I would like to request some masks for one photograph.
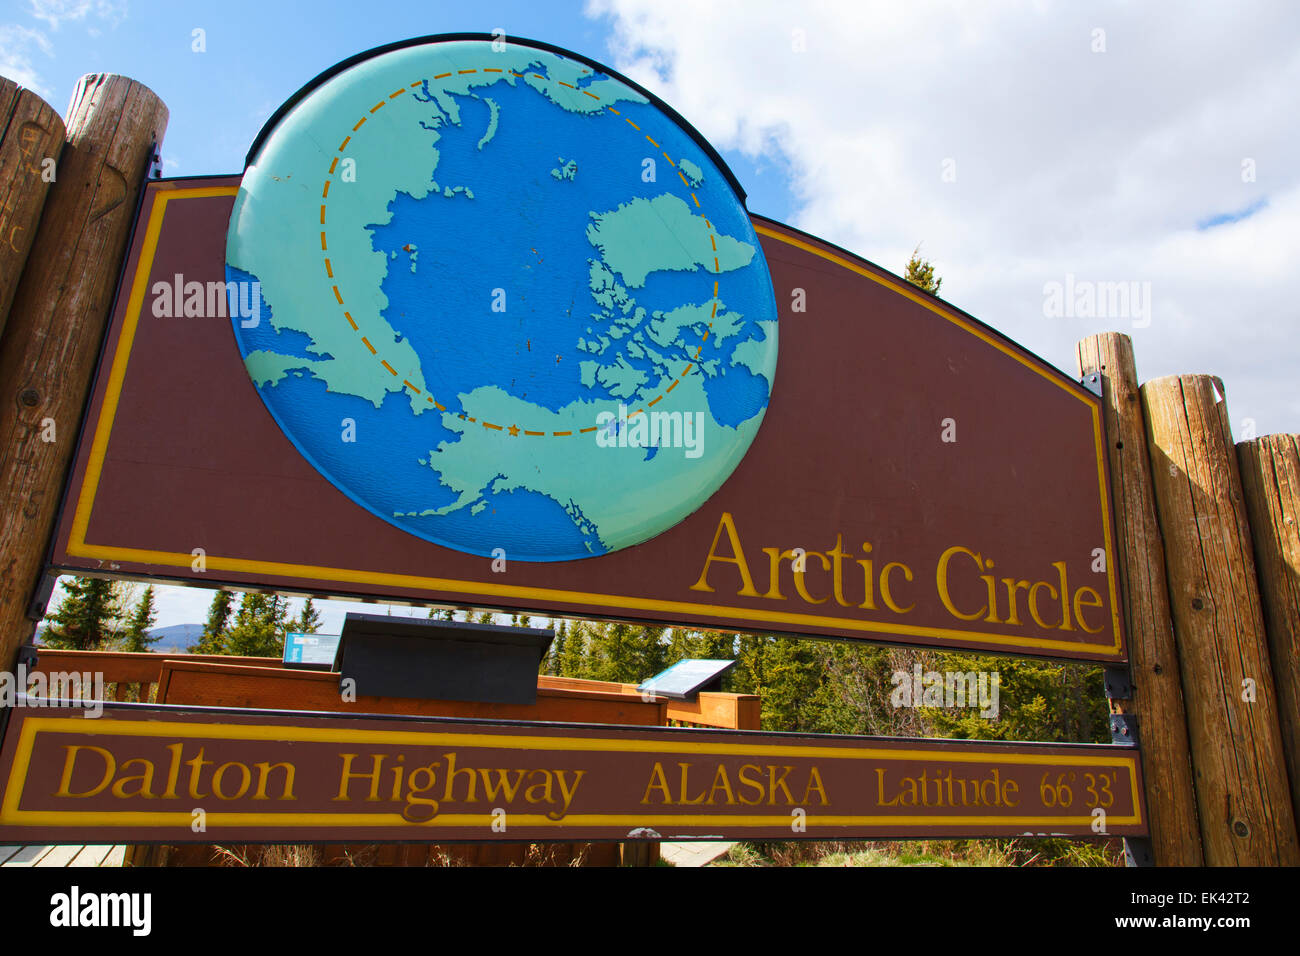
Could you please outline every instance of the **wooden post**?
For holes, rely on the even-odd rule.
[[[136,209],[136,201],[155,148],[165,129],[168,113],[160,99],[143,85],[122,76],[94,74],[83,77],[73,96],[67,120],[68,137],[14,301],[0,348],[0,669],[12,669],[17,649],[34,631],[28,613],[39,580]]]
[[[65,139],[65,126],[57,113],[37,95],[0,76],[0,334],[4,328],[18,283],[29,253],[48,191],[57,174],[57,164]]]
[[[1257,589],[1251,538],[1221,382],[1204,375],[1163,377],[1142,386],[1159,523],[1164,540],[1171,605],[1181,671],[1204,856],[1208,865],[1298,865],[1300,859],[1263,620]]]
[[[1273,435],[1237,444],[1244,495],[1251,526],[1258,579],[1278,703],[1282,737],[1289,770],[1293,813],[1300,820],[1300,435]]]
[[[1157,865],[1200,866],[1203,862],[1191,768],[1184,702],[1165,574],[1165,555],[1157,520],[1145,426],[1130,337],[1119,333],[1103,333],[1080,341],[1075,350],[1081,376],[1099,375],[1103,388],[1103,404],[1117,538],[1115,560],[1125,598],[1124,613],[1134,691],[1132,700],[1111,700],[1112,712],[1137,716],[1153,857]]]

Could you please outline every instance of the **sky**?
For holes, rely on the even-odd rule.
[[[34,90],[61,111],[85,72],[121,72],[151,87],[169,107],[171,118],[162,151],[166,176],[238,173],[256,133],[279,105],[320,72],[359,51],[416,35],[498,29],[577,51],[630,76],[674,107],[719,150],[747,192],[749,210],[791,224],[899,273],[917,246],[943,280],[941,296],[1073,375],[1075,341],[1102,330],[1132,335],[1140,381],[1187,372],[1221,376],[1236,438],[1300,430],[1296,346],[1300,195],[1300,7],[1293,3],[854,2],[609,0],[575,3],[376,4],[109,0],[0,0],[0,73]],[[210,594],[200,589],[165,588],[158,625],[203,621]],[[336,631],[351,603],[328,602],[324,630]]]

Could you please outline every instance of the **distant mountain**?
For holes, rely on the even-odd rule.
[[[150,650],[159,653],[181,653],[186,651],[200,640],[204,628],[204,624],[187,623],[152,629],[148,632],[151,637],[160,638],[155,643],[151,645]]]

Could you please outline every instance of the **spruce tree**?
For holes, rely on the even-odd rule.
[[[65,595],[58,608],[45,618],[46,628],[41,636],[42,643],[53,648],[80,650],[99,650],[107,643],[121,613],[120,599],[114,582],[98,578],[73,577],[64,582]]]
[[[936,278],[933,265],[928,261],[919,256],[919,244],[915,249],[907,265],[904,278],[910,283],[937,296],[942,283],[942,278]]]
[[[668,644],[664,641],[665,629],[624,623],[596,622],[585,622],[589,638],[586,649],[588,676],[598,680],[627,683],[640,683],[662,670],[668,653]]]
[[[282,598],[251,592],[244,594],[232,625],[227,633],[224,643],[223,653],[236,656],[282,657],[285,635],[288,623],[285,604]]]
[[[214,593],[205,626],[198,643],[190,649],[194,653],[214,655],[224,653],[224,644],[232,611],[233,593],[221,587]]]
[[[560,672],[561,676],[575,678],[591,678],[587,657],[588,628],[591,622],[577,621],[567,632]]]
[[[564,656],[567,632],[567,622],[562,621],[555,630],[554,637],[548,654],[544,663],[544,673],[556,676],[561,676]]]
[[[321,616],[314,606],[313,599],[308,596],[302,609],[297,617],[293,619],[287,630],[297,633],[312,634],[319,632],[321,624]]]
[[[154,590],[151,584],[145,588],[138,603],[127,624],[120,639],[121,650],[129,652],[144,652],[149,650],[153,644],[160,640],[160,636],[151,637],[148,633],[156,621],[156,611],[154,601]]]

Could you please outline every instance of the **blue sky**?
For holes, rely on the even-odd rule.
[[[16,35],[0,43],[0,50],[25,48],[24,60],[38,80],[33,87],[58,109],[64,109],[80,76],[89,71],[118,73],[132,77],[155,91],[169,107],[171,116],[163,150],[166,176],[182,176],[241,172],[247,150],[262,125],[280,104],[320,72],[359,52],[397,40],[439,33],[504,31],[511,35],[543,40],[609,64],[613,60],[607,18],[585,14],[582,2],[533,2],[426,3],[385,5],[380,16],[371,4],[327,2],[304,5],[273,0],[266,2],[100,2],[45,0],[9,4],[15,9],[0,24],[40,31],[45,40],[22,44]],[[775,163],[753,162],[735,150],[725,157],[750,194],[750,209],[783,220],[792,206],[784,177]],[[203,52],[195,52],[195,30],[202,30]]]
[[[1140,380],[1181,373],[1211,373],[1223,378],[1236,437],[1300,431],[1300,389],[1296,388],[1300,330],[1300,123],[1300,7],[1290,3],[1247,0],[1230,5],[1110,0],[973,4],[952,0],[801,2],[792,0],[597,0],[581,3],[380,4],[121,0],[0,0],[0,72],[39,92],[61,112],[81,74],[94,71],[125,73],[156,90],[172,111],[163,151],[167,176],[237,173],[260,126],[287,97],[325,68],[368,48],[417,35],[497,29],[567,47],[618,69],[666,100],[718,148],[748,193],[750,210],[793,224],[898,272],[918,244],[943,278],[943,296],[1067,371],[1072,371],[1075,341],[1111,328],[1132,335]],[[1048,289],[1067,284],[1131,282],[1133,305],[1125,315],[1094,315],[1048,309]],[[159,624],[201,620],[208,598],[203,591],[168,589]],[[345,607],[331,603],[326,624],[337,624]],[[195,29],[204,30],[205,53],[193,52]]]

